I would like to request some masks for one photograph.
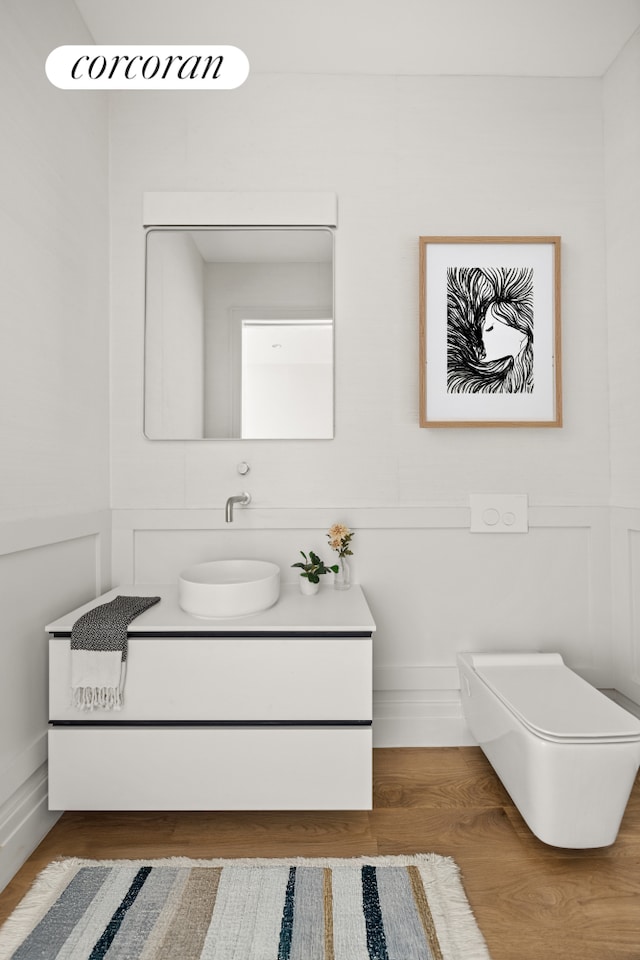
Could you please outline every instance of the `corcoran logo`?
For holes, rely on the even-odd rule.
[[[45,67],[47,77],[52,84],[62,89],[167,89],[209,90],[234,89],[245,81],[249,73],[249,61],[243,51],[234,46],[166,46],[99,45],[95,46],[66,45],[55,48],[48,56]]]

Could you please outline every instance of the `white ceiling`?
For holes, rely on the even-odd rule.
[[[74,0],[96,43],[135,44],[230,44],[240,47],[249,58],[252,73],[308,73],[410,75],[489,75],[578,77],[603,75],[640,24],[640,0]]]

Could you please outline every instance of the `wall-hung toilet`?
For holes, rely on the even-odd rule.
[[[558,654],[485,654],[465,653],[458,656],[463,711],[467,724],[533,833],[549,845],[571,848],[590,848],[614,843],[640,762],[640,721],[570,670]]]

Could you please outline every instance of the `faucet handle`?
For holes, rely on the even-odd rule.
[[[241,494],[229,497],[227,500],[225,510],[225,520],[228,524],[233,521],[233,504],[248,505],[251,501],[251,495],[246,491]]]

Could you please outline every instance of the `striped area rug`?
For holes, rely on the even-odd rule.
[[[94,861],[68,859],[51,863],[0,931],[0,960],[197,960],[490,960],[462,887],[456,863],[449,858],[428,854],[412,856],[349,859],[231,860],[204,860]]]

